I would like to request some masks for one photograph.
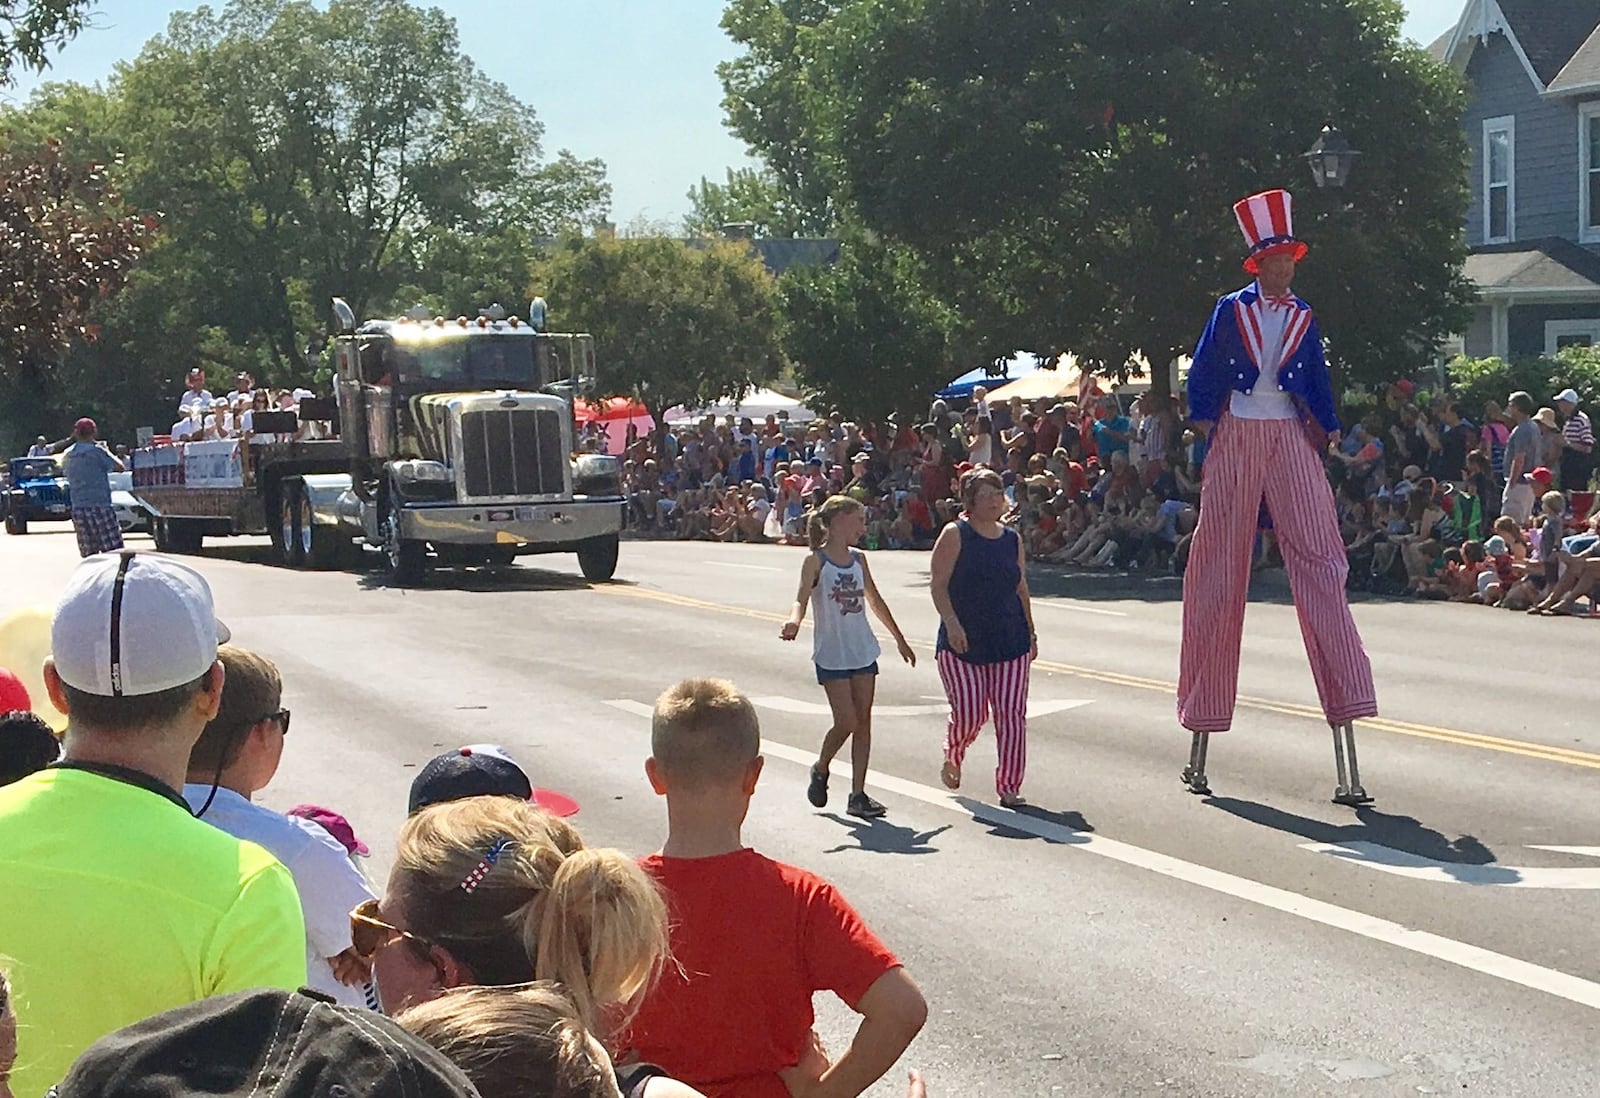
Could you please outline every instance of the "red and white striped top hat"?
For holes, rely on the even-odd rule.
[[[1234,211],[1250,252],[1243,262],[1244,269],[1251,274],[1258,273],[1258,260],[1265,255],[1289,253],[1297,262],[1305,256],[1309,246],[1293,236],[1292,197],[1286,190],[1276,189],[1252,195],[1235,203]]]

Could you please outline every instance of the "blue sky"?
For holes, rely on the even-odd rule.
[[[736,52],[719,27],[723,0],[432,0],[457,20],[463,49],[487,73],[536,110],[546,125],[546,152],[567,148],[580,157],[604,159],[614,191],[613,219],[621,226],[640,218],[675,222],[688,210],[687,192],[703,175],[720,182],[727,167],[748,164],[742,144],[724,129],[715,65]],[[117,61],[134,58],[145,41],[165,28],[169,13],[198,6],[166,0],[101,0],[91,15],[92,26],[64,49],[45,78],[93,82],[107,78]],[[1456,21],[1467,0],[1408,0],[1405,34],[1426,45]],[[7,95],[20,101],[40,80],[29,76]]]

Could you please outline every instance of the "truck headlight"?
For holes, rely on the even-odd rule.
[[[620,459],[611,455],[595,454],[582,454],[575,460],[573,473],[574,493],[578,495],[605,496],[620,496],[622,492],[621,477],[622,465]]]
[[[429,460],[412,459],[396,463],[393,467],[395,477],[402,482],[452,482],[454,478],[450,469],[442,463]]]

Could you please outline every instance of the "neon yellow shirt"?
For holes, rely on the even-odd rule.
[[[52,768],[0,789],[0,959],[9,970],[18,1025],[18,1058],[11,1082],[16,1095],[39,1095],[59,1081],[78,1054],[107,1033],[175,1006],[225,992],[265,986],[294,989],[306,980],[305,934],[298,895],[289,873],[266,851],[195,819],[177,804],[146,788],[86,771]]]

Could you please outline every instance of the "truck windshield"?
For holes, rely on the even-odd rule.
[[[536,386],[539,382],[534,353],[534,340],[528,337],[491,334],[473,334],[460,338],[430,340],[426,342],[399,344],[392,349],[398,376],[402,381],[440,381],[523,387]]]

